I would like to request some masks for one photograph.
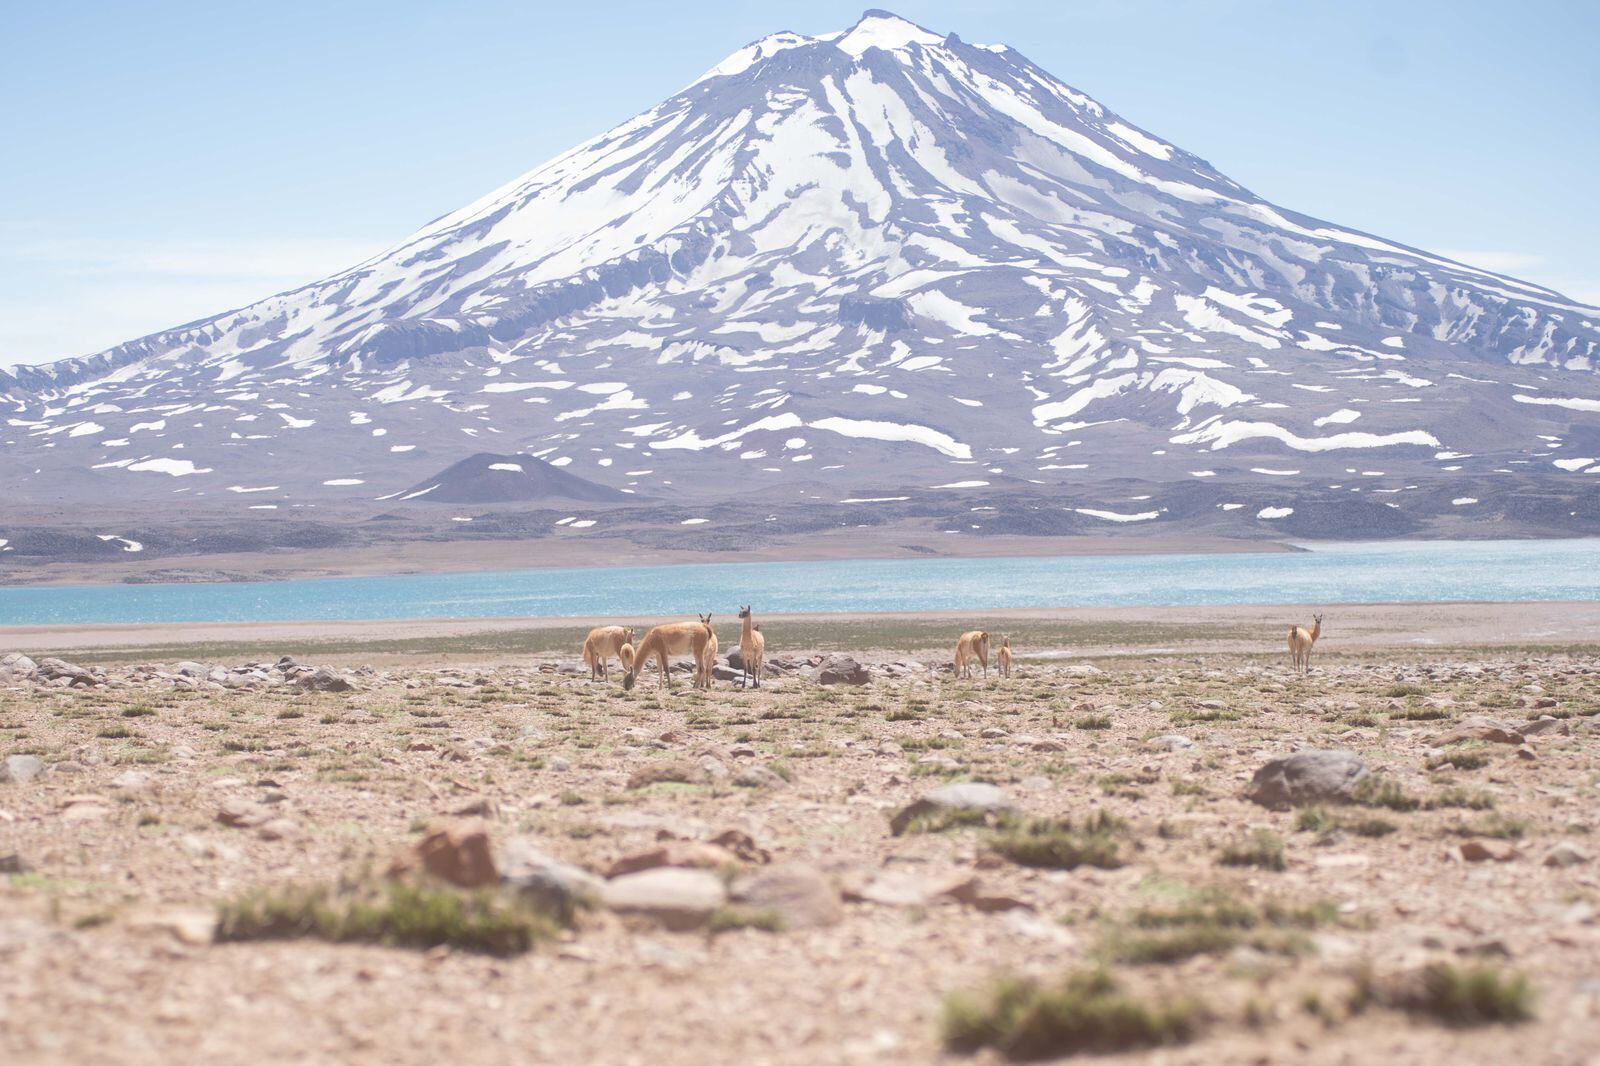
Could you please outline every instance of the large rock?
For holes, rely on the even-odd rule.
[[[828,878],[815,869],[799,865],[776,866],[736,881],[733,886],[731,896],[734,903],[756,911],[770,911],[780,918],[785,928],[791,929],[830,926],[838,923],[844,915],[838,892]]]
[[[89,669],[66,662],[58,658],[45,658],[38,661],[35,672],[35,679],[50,682],[64,682],[72,686],[93,686],[100,683],[99,677]]]
[[[517,837],[506,841],[498,848],[497,858],[502,884],[520,893],[542,908],[559,914],[568,921],[578,910],[597,906],[602,900],[604,882],[586,870],[550,857],[541,850],[536,842],[528,838]]]
[[[1524,737],[1518,729],[1510,724],[1479,716],[1471,716],[1458,721],[1453,729],[1435,738],[1433,742],[1436,747],[1473,740],[1518,745],[1523,743]]]
[[[320,667],[301,673],[295,677],[295,683],[304,688],[317,691],[332,692],[342,692],[351,690],[354,686],[349,679],[327,667]]]
[[[431,829],[424,837],[404,853],[390,866],[390,876],[402,875],[417,869],[462,888],[474,889],[497,883],[500,879],[493,855],[488,824],[481,818],[469,818],[448,822]]]
[[[1247,798],[1263,806],[1276,809],[1313,804],[1351,802],[1356,785],[1369,774],[1362,761],[1356,754],[1347,751],[1314,749],[1299,752],[1285,758],[1275,759],[1258,769],[1246,791]]]
[[[1523,737],[1536,736],[1562,736],[1569,735],[1571,731],[1569,724],[1563,720],[1548,716],[1544,716],[1538,719],[1519,726],[1517,730]]]
[[[675,932],[703,927],[712,914],[726,902],[726,891],[722,879],[713,873],[699,869],[676,867],[660,867],[615,878],[604,885],[602,898],[607,907],[620,914],[644,918]]]
[[[0,684],[8,684],[31,680],[35,677],[37,666],[32,659],[20,653],[10,653],[0,658]]]
[[[978,817],[1013,813],[1016,808],[1006,792],[993,784],[974,782],[963,782],[944,786],[927,794],[899,811],[891,819],[891,831],[898,836],[919,819],[954,814],[968,814]]]
[[[850,685],[866,685],[870,680],[870,675],[867,669],[850,656],[837,653],[828,655],[810,671],[811,679],[821,685],[845,684]]]
[[[45,772],[45,764],[36,756],[29,754],[9,755],[0,765],[0,783],[21,784],[31,781]]]

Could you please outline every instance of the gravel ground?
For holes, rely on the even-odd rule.
[[[1196,997],[1207,1021],[1192,1042],[1141,1053],[1164,1063],[1593,1061],[1600,1043],[1600,842],[1594,839],[1600,771],[1600,659],[1550,649],[1329,655],[1303,680],[1280,659],[1226,653],[1022,660],[1011,679],[954,681],[940,652],[868,664],[869,685],[822,687],[807,678],[807,662],[759,690],[657,691],[652,673],[633,692],[571,672],[570,660],[381,669],[338,663],[350,691],[309,690],[264,667],[251,688],[177,676],[173,663],[106,666],[92,686],[0,686],[0,753],[15,780],[0,785],[0,1059],[10,1062],[433,1062],[929,1062],[945,1058],[939,1023],[945,996],[1010,973],[1050,978],[1101,965],[1150,1003]],[[217,906],[251,891],[366,877],[450,818],[484,817],[497,857],[517,842],[603,876],[627,865],[712,865],[722,878],[800,867],[837,913],[775,931],[736,921],[672,932],[648,918],[596,908],[529,952],[508,957],[303,940],[213,943]],[[1007,857],[1001,817],[892,835],[892,815],[943,785],[992,781],[1023,819],[1117,815],[1107,867],[1038,868]],[[1365,974],[1381,985],[1437,961],[1527,975],[1534,990],[1532,1021],[1459,1028],[1379,1003],[1356,1012],[1350,998]],[[1143,916],[1197,898],[1318,915],[1296,929],[1226,935],[1184,958],[1154,962],[1128,953]],[[1261,765],[1304,748],[1351,751],[1388,791],[1303,811],[1267,809],[1244,796]]]

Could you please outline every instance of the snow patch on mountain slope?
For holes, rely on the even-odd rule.
[[[1263,439],[1275,440],[1299,451],[1318,452],[1348,449],[1366,449],[1405,445],[1439,447],[1439,441],[1430,433],[1423,430],[1411,430],[1382,434],[1350,431],[1322,437],[1305,437],[1269,422],[1234,421],[1218,420],[1204,425],[1191,432],[1171,437],[1174,444],[1209,444],[1212,450],[1221,450],[1246,440]]]

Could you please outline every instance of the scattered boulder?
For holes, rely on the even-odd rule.
[[[45,772],[46,766],[37,756],[29,754],[7,756],[0,764],[0,783],[23,784],[33,780]]]
[[[33,680],[37,669],[35,662],[27,656],[20,653],[10,653],[0,658],[0,684],[10,684]]]
[[[977,782],[964,782],[944,786],[929,793],[902,809],[891,818],[890,826],[893,835],[900,835],[917,820],[947,814],[969,814],[980,817],[1014,813],[1015,807],[1009,795],[1002,789],[992,784]]]
[[[517,837],[506,841],[497,851],[502,884],[531,899],[536,905],[556,912],[568,918],[581,909],[592,908],[600,903],[604,885],[603,881],[586,870],[550,857],[531,838]]]
[[[396,859],[389,870],[389,877],[398,876],[417,869],[462,888],[474,889],[496,883],[500,878],[493,856],[488,825],[483,819],[469,818],[449,822],[431,829],[424,837]]]
[[[711,842],[731,852],[740,860],[748,863],[765,864],[771,861],[771,855],[750,834],[738,829],[729,828],[711,837]]]
[[[657,783],[702,783],[706,776],[704,770],[690,763],[674,760],[662,760],[648,764],[633,772],[625,785],[630,790],[644,788]]]
[[[272,819],[272,815],[264,806],[242,799],[230,799],[221,804],[215,816],[215,820],[223,825],[235,828],[250,828],[259,826]]]
[[[1514,860],[1520,854],[1513,845],[1501,842],[1470,840],[1459,845],[1458,851],[1461,858],[1468,862],[1476,862],[1489,861],[1504,862]]]
[[[843,909],[838,892],[828,878],[813,868],[801,865],[776,866],[736,881],[732,887],[731,898],[734,903],[750,908],[775,912],[785,927],[790,929],[823,927],[837,924],[843,918]]]
[[[1157,750],[1172,751],[1194,748],[1195,741],[1180,735],[1170,734],[1154,737],[1146,742],[1146,746]]]
[[[111,781],[111,786],[119,791],[129,795],[139,795],[152,791],[153,783],[150,773],[137,770],[128,770],[119,775]]]
[[[104,675],[98,675],[89,669],[66,662],[58,658],[45,658],[38,661],[34,674],[35,680],[76,687],[92,687],[101,683]]]
[[[1440,747],[1455,743],[1474,740],[1515,745],[1523,744],[1523,734],[1511,725],[1479,716],[1470,716],[1459,721],[1452,730],[1435,738],[1432,743]]]
[[[719,870],[738,866],[738,856],[717,844],[692,841],[673,843],[620,857],[603,870],[608,879],[662,867],[677,867]]]
[[[258,837],[267,841],[276,841],[293,839],[299,835],[299,827],[293,820],[282,817],[270,819],[260,824],[256,829]]]
[[[1313,804],[1351,802],[1357,784],[1369,775],[1361,759],[1351,751],[1313,749],[1270,761],[1256,771],[1246,792],[1246,798],[1265,807],[1277,809]]]
[[[870,680],[870,674],[868,670],[849,655],[834,653],[826,656],[814,667],[809,671],[809,677],[819,685],[866,685]]]
[[[1566,721],[1550,716],[1543,716],[1538,719],[1519,726],[1518,730],[1524,737],[1550,735],[1570,735],[1570,726]]]
[[[296,684],[309,690],[327,692],[341,692],[353,690],[354,686],[348,678],[327,667],[320,666],[311,670],[297,674],[294,679]]]
[[[96,794],[77,794],[64,797],[59,806],[59,813],[63,819],[75,821],[93,820],[105,817],[111,813],[112,805],[106,797]]]
[[[943,898],[957,900],[974,895],[978,889],[976,877],[968,871],[927,872],[919,870],[891,870],[881,872],[865,885],[847,893],[847,897],[856,901],[873,903],[886,906],[925,906]]]
[[[1561,868],[1584,864],[1590,862],[1590,856],[1580,848],[1570,842],[1563,841],[1558,843],[1551,848],[1542,861],[1544,866]]]
[[[672,931],[687,931],[704,926],[714,911],[726,902],[726,890],[720,877],[706,870],[678,867],[660,867],[618,877],[605,883],[602,890],[602,899],[606,906],[618,914],[644,918]]]

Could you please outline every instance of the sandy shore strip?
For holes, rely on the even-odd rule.
[[[426,659],[508,663],[534,655],[575,654],[582,635],[590,626],[620,622],[644,627],[670,618],[571,617],[102,625],[0,626],[0,650],[97,659],[228,658],[314,653],[325,659],[387,662]],[[923,613],[760,614],[770,646],[833,648],[861,651],[943,652],[962,629],[981,628],[1012,635],[1020,657],[1041,659],[1169,652],[1282,654],[1288,625],[1309,620],[1310,610],[1276,605],[1029,609]],[[1418,603],[1341,605],[1328,609],[1319,656],[1362,651],[1474,647],[1600,647],[1600,602],[1524,602],[1520,603]],[[736,643],[736,626],[730,614],[718,631]]]

